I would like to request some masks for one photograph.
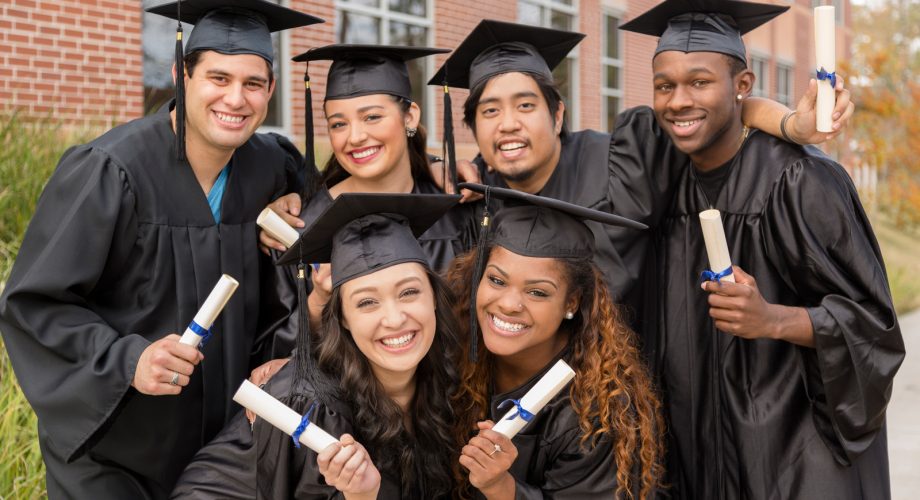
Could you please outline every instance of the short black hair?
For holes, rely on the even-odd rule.
[[[523,73],[534,79],[547,105],[550,112],[550,119],[553,120],[556,112],[563,101],[561,94],[555,82],[544,75],[529,73]],[[475,134],[475,128],[476,110],[485,88],[488,83],[494,76],[481,82],[472,88],[463,106],[464,113],[463,122]],[[560,136],[569,133],[563,117],[563,124]]]
[[[189,77],[193,76],[194,69],[200,60],[202,55],[207,50],[196,50],[186,55],[184,59],[184,67]],[[263,59],[266,64],[268,72],[268,83],[270,87],[274,80],[274,76],[272,64]]]
[[[730,75],[734,77],[749,68],[748,67],[746,62],[736,57],[723,54],[722,56],[726,59],[729,65]]]

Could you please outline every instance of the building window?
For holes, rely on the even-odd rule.
[[[431,0],[337,0],[336,5],[336,43],[398,45],[409,46],[430,46],[430,34],[433,23]],[[414,59],[408,62],[413,101],[418,103],[423,112],[423,122],[428,130],[433,130],[434,110],[429,104],[434,100],[427,82],[433,71],[433,57]]]
[[[568,31],[574,31],[577,26],[577,0],[518,0],[518,22],[525,25],[539,26]],[[576,47],[553,71],[553,76],[566,105],[566,122],[570,129],[578,122],[577,90],[578,76],[577,64],[578,48]]]
[[[172,69],[174,62],[174,56],[176,21],[155,14],[147,13],[145,9],[163,3],[163,0],[142,0],[142,24],[143,76],[144,88],[144,115],[153,113],[174,97],[175,91],[172,76]],[[272,33],[272,39],[275,52],[274,62],[275,88],[263,126],[283,131],[287,129],[285,117],[286,111],[285,102],[289,102],[284,85],[288,67],[288,57],[283,49],[284,41],[281,33]],[[186,41],[194,26],[183,23],[183,30]]]
[[[793,69],[791,66],[783,64],[777,64],[776,100],[781,103],[789,107],[793,107],[793,95],[794,91],[793,84]]]
[[[768,97],[769,81],[769,64],[767,59],[755,56],[752,56],[751,61],[751,69],[755,76],[755,82],[752,95],[758,97]]]
[[[616,117],[622,107],[623,92],[622,79],[623,71],[622,48],[622,38],[619,31],[620,19],[616,15],[605,13],[602,17],[603,46],[602,63],[602,112],[603,128],[609,132],[614,131]]]

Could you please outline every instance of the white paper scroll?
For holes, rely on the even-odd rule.
[[[563,360],[559,360],[520,400],[521,407],[533,414],[537,413],[575,377],[575,373]],[[502,434],[511,439],[528,423],[518,415],[509,420],[511,416],[518,412],[515,406],[510,410],[494,425],[493,430]]]
[[[265,208],[257,218],[257,224],[271,237],[285,245],[289,249],[299,238],[299,234],[294,228],[289,225],[278,215],[271,208]]]
[[[820,6],[814,8],[816,69],[832,73],[836,71],[835,6]],[[818,80],[818,91],[816,107],[817,121],[817,131],[822,132],[832,132],[832,115],[835,104],[835,90],[829,78],[824,80]]]
[[[719,273],[726,269],[731,267],[732,263],[729,252],[720,213],[717,209],[709,209],[699,213],[701,226],[710,265],[710,270],[715,273]],[[733,275],[729,275],[720,279],[727,281],[735,282]]]
[[[301,422],[302,416],[247,380],[245,379],[232,399],[258,416],[287,434],[292,435]],[[299,437],[299,442],[317,453],[321,452],[330,445],[339,441],[315,424],[310,423]]]
[[[193,322],[198,325],[204,330],[209,330],[224,307],[239,285],[237,281],[228,275],[224,274],[216,284],[195,316]],[[179,342],[185,344],[198,347],[203,338],[203,336],[195,332],[190,324],[183,334]]]

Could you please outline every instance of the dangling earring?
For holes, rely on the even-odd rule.
[[[411,138],[415,136],[417,132],[417,128],[407,127],[406,130],[406,137]]]
[[[574,313],[570,311],[565,313],[565,319],[570,320],[574,318]]]

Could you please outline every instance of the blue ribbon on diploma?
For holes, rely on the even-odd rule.
[[[701,277],[701,282],[706,281],[715,281],[721,283],[721,279],[728,276],[732,275],[732,267],[730,266],[722,271],[717,273],[707,269],[702,272]]]
[[[507,405],[508,403],[512,403],[516,408],[516,412],[505,419],[508,420],[512,420],[516,417],[520,416],[525,422],[529,422],[534,418],[534,414],[525,409],[521,405],[520,400],[514,399],[506,399],[499,404],[497,408],[501,409]]]
[[[816,71],[818,81],[819,80],[829,80],[832,88],[836,88],[836,72],[828,72],[822,67]]]
[[[189,325],[188,328],[196,334],[202,338],[198,348],[203,348],[211,337],[212,335],[210,330],[204,328],[193,320]]]
[[[310,407],[307,411],[303,416],[300,423],[291,436],[295,447],[299,449],[300,445],[299,438],[304,431],[306,430],[310,423],[309,419],[317,403],[313,402]]]

